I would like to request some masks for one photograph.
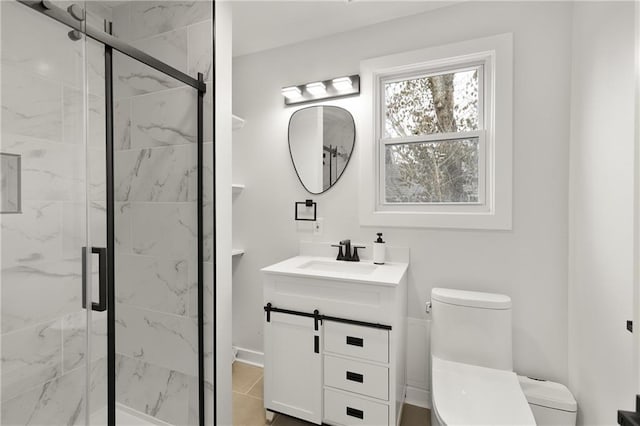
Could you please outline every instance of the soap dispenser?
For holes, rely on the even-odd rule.
[[[385,263],[385,252],[386,250],[385,243],[382,238],[383,233],[377,233],[378,238],[373,244],[373,263],[376,264],[381,265]]]

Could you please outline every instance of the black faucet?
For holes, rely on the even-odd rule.
[[[340,241],[339,245],[332,245],[332,247],[338,247],[339,251],[336,260],[351,261],[358,262],[360,261],[358,253],[358,248],[363,249],[366,247],[362,246],[353,246],[353,254],[351,251],[352,245],[351,247],[351,242],[348,238],[344,240]],[[346,248],[343,254],[343,246]]]

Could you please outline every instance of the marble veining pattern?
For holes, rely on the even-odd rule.
[[[130,136],[131,132],[131,98],[127,98],[114,102],[114,148],[116,151],[123,150],[127,150],[131,148],[131,140]]]
[[[172,315],[143,309],[122,304],[117,304],[118,320],[116,326],[116,341],[118,352],[129,357],[190,375],[197,375],[197,327],[195,321],[190,318]]]
[[[187,28],[179,28],[158,35],[132,42],[133,46],[154,57],[183,72],[187,72],[188,68],[187,59]]]
[[[135,203],[132,208],[132,249],[134,253],[142,255],[158,256],[177,259],[184,258],[195,259],[197,254],[197,209],[195,203]]]
[[[185,316],[187,312],[188,284],[188,262],[184,260],[172,260],[161,258],[122,254],[116,257],[116,301],[120,303],[156,311]]]
[[[213,50],[211,42],[212,38],[212,26],[211,21],[205,21],[200,23],[193,25],[188,28],[189,34],[189,67],[188,71],[191,76],[196,76],[198,72],[203,74],[204,81],[208,81],[212,79],[212,66]]]
[[[21,159],[19,155],[4,153],[0,153],[0,213],[12,213],[19,212],[20,208],[21,194],[21,185],[20,181],[21,173]]]
[[[88,199],[91,201],[95,201],[102,202],[106,201],[106,155],[104,147],[100,148],[90,148],[87,150],[88,164],[88,174],[89,188]]]
[[[29,425],[40,426],[77,425],[84,424],[85,416],[84,410],[86,405],[83,393],[85,376],[85,369],[81,368],[45,383],[19,395],[12,399],[3,402],[0,422],[4,425]]]
[[[50,201],[43,202],[23,201],[23,214],[4,215],[0,224],[0,228],[2,232],[2,267],[7,268],[20,265],[30,265],[37,262],[61,260],[62,239],[61,224],[62,205],[58,202]]]
[[[86,425],[86,401],[84,396],[86,369],[82,367],[69,372],[55,379],[36,386],[14,398],[3,401],[0,424],[10,425],[54,426],[67,425]],[[106,359],[104,358],[92,363],[90,369],[90,398],[92,410],[98,410],[104,406],[106,401]]]
[[[168,145],[187,144],[195,143],[197,131],[197,92],[189,87],[160,92],[133,98],[132,103],[132,127],[131,142],[132,148],[144,148]]]
[[[119,402],[139,411],[176,425],[187,425],[188,411],[189,389],[190,378],[185,374],[118,354],[116,367],[117,381],[117,397]]]
[[[2,132],[36,137],[56,141],[61,141],[62,135],[62,85],[25,72],[12,66],[2,63],[1,89],[2,93],[1,105],[2,109]]]
[[[63,142],[83,145],[86,137],[86,143],[88,147],[104,150],[106,137],[105,110],[105,99],[101,97],[89,94],[86,99],[88,108],[85,112],[85,103],[84,94],[82,90],[63,86],[63,116],[64,120],[63,131]],[[85,114],[87,118],[86,136],[84,126]],[[82,146],[76,149],[83,151]]]
[[[161,148],[133,150],[117,152],[115,157],[116,201],[146,201],[173,202],[196,201],[197,154],[195,145],[184,145]]]
[[[31,137],[4,133],[2,137],[2,150],[21,155],[22,180],[21,185],[23,200],[68,200],[77,199],[83,188],[84,180],[84,149],[76,145],[63,143],[59,143]]]
[[[133,96],[151,93],[182,86],[184,84],[159,71],[157,71],[130,58],[118,52],[114,52],[114,98],[119,100]]]
[[[130,23],[138,23],[138,25],[132,25],[130,35],[131,39],[138,39],[167,32],[181,27],[211,19],[211,6],[209,2],[197,1],[161,1],[132,2],[130,5]]]
[[[214,177],[213,168],[213,143],[203,143],[203,155],[204,159],[203,164],[203,200],[205,203],[213,201],[213,181]]]
[[[67,372],[74,369],[85,366],[86,352],[87,329],[86,324],[88,311],[83,310],[67,315],[62,321],[63,371]],[[90,350],[92,363],[100,359],[105,357],[107,353],[107,329],[106,312],[91,311],[91,348]]]
[[[60,320],[53,321],[25,328],[3,335],[2,348],[0,363],[2,394],[3,401],[13,398],[35,386],[40,385],[61,375],[62,351],[60,344],[62,330]]]
[[[203,225],[203,258],[204,262],[213,262],[213,247],[214,243],[213,226],[213,221],[205,219]],[[213,203],[209,202],[203,204],[204,218],[214,218]]]
[[[131,203],[127,203],[115,202],[115,217],[114,221],[115,223],[115,253],[132,253],[132,207]]]
[[[81,275],[79,262],[54,262],[52,263],[36,263],[32,265],[21,265],[2,269],[1,274],[2,286],[0,298],[2,321],[2,334],[54,319],[78,310],[81,305],[80,295]]]
[[[62,203],[62,237],[63,249],[62,254],[65,260],[71,260],[79,262],[81,257],[81,247],[89,245],[86,225],[87,211],[86,200],[81,199],[74,202]],[[103,203],[97,202],[90,202],[89,209],[90,231],[91,245],[96,246],[104,246],[105,242],[106,210]]]

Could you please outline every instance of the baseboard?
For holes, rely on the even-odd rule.
[[[429,409],[431,408],[431,400],[430,391],[413,387],[407,386],[406,391],[405,403],[416,406]]]
[[[243,363],[252,365],[260,367],[264,367],[264,353],[234,346],[233,349],[236,355],[234,361],[238,361]]]

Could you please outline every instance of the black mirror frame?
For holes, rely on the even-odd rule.
[[[288,147],[290,155],[291,161],[299,181],[305,190],[309,193],[315,195],[319,195],[325,193],[336,185],[344,173],[349,164],[354,152],[356,139],[356,129],[354,117],[347,109],[332,105],[314,105],[298,109],[291,114],[288,125],[287,134]],[[327,107],[340,109],[346,112],[351,119],[353,127],[353,141],[350,153],[344,168],[333,184],[319,192],[312,192],[307,188],[301,178],[292,155],[291,146],[291,138],[290,134],[291,122],[295,114],[303,110],[319,107]]]

